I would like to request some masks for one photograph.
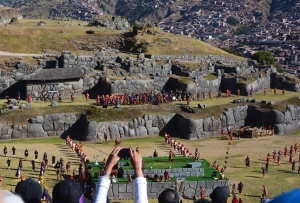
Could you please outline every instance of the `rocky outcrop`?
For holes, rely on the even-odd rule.
[[[89,26],[97,26],[104,27],[109,29],[124,30],[126,31],[130,29],[129,28],[130,26],[128,21],[124,18],[117,16],[103,16],[96,19],[95,19],[89,23]]]
[[[22,16],[19,10],[13,9],[5,9],[1,10],[0,8],[0,25],[3,24],[10,23],[12,18],[22,19]]]

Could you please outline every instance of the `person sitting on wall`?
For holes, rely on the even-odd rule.
[[[164,180],[166,181],[170,180],[169,173],[166,169],[164,173]]]

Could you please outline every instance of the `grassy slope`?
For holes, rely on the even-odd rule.
[[[37,26],[38,22],[42,20],[39,19],[22,19],[19,24],[15,24],[7,26],[2,26],[0,30],[0,51],[23,53],[41,53],[42,50],[46,49],[55,50],[59,52],[63,50],[69,50],[76,53],[83,53],[77,49],[72,42],[77,39],[86,38],[101,37],[105,35],[114,35],[122,33],[119,31],[103,29],[104,28],[93,28],[97,32],[93,35],[89,35],[84,33],[91,28],[86,27],[87,23],[78,21],[65,21],[47,20],[43,20],[47,24],[44,26]],[[78,24],[81,24],[85,26],[79,26]]]
[[[104,40],[110,37],[124,34],[124,32],[113,30],[103,29],[105,28],[87,27],[87,22],[73,21],[42,20],[47,24],[44,26],[36,26],[40,19],[23,19],[17,24],[6,26],[1,26],[0,33],[0,51],[23,53],[41,53],[42,50],[46,49],[55,50],[59,52],[63,50],[69,50],[74,53],[83,54],[87,52],[82,51],[75,45],[74,41],[95,42],[95,39],[99,38]],[[192,54],[196,55],[205,54],[222,54],[229,55],[228,53],[201,41],[184,36],[171,34],[158,30],[158,34],[152,35],[136,36],[138,43],[145,41],[150,42],[150,45],[147,54]],[[93,35],[89,35],[85,33],[88,29],[93,29],[97,32]],[[80,26],[77,24],[82,24],[85,26]]]
[[[147,54],[164,55],[179,55],[186,54],[190,55],[195,54],[193,55],[210,54],[218,54],[234,56],[229,54],[226,52],[220,49],[205,43],[201,41],[187,36],[171,34],[172,33],[166,33],[161,30],[157,30],[158,33],[154,35],[143,35],[136,36],[137,42],[140,43],[145,42],[143,41],[149,42],[150,46],[148,47]]]

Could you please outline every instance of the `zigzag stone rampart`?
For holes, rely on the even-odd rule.
[[[288,105],[284,112],[280,112],[276,110],[263,111],[253,106],[244,105],[242,106],[237,106],[228,109],[219,116],[193,120],[186,118],[180,114],[159,115],[149,114],[136,118],[131,121],[123,121],[101,122],[89,121],[86,116],[74,113],[53,114],[31,118],[27,124],[19,124],[9,121],[0,123],[0,139],[11,139],[30,138],[58,136],[65,137],[69,135],[78,140],[98,141],[103,140],[105,135],[112,140],[117,139],[139,137],[144,137],[158,134],[162,135],[166,132],[173,136],[188,139],[200,139],[212,137],[219,137],[222,130],[238,129],[249,125],[259,127],[273,125],[276,134],[283,134],[290,133],[298,129],[300,125],[300,106]]]
[[[215,93],[229,89],[234,93],[240,88],[242,95],[248,95],[249,90],[253,87],[254,93],[264,90],[264,87],[269,88],[275,86],[293,91],[299,91],[299,83],[276,78],[276,69],[266,66],[259,66],[254,62],[239,58],[233,58],[225,56],[210,55],[196,56],[183,55],[181,56],[152,56],[146,59],[142,53],[138,57],[131,56],[125,57],[119,54],[119,51],[114,49],[107,49],[96,53],[92,56],[75,56],[67,51],[58,56],[49,56],[35,57],[39,61],[37,65],[33,67],[22,61],[18,61],[15,65],[15,69],[10,71],[1,70],[0,83],[0,95],[9,94],[14,97],[21,90],[21,94],[24,100],[27,95],[32,95],[33,99],[41,99],[42,93],[53,89],[52,84],[55,83],[54,90],[59,91],[63,97],[69,97],[71,93],[75,93],[82,94],[87,91],[93,91],[97,90],[96,94],[105,94],[118,93],[127,94],[154,91],[160,91],[170,89],[181,89],[186,92],[190,91],[194,94],[201,92],[207,92],[211,91]],[[25,76],[29,75],[42,68],[70,68],[79,69],[84,73],[84,77],[79,80],[69,81],[40,81],[32,82],[24,81]],[[172,61],[192,61],[192,60],[205,64],[203,67],[193,70],[185,70],[172,63]],[[215,74],[217,78],[212,80],[205,79],[210,74]],[[181,77],[189,77],[190,82],[186,83],[181,80]],[[252,81],[250,82],[241,82],[240,79]],[[42,87],[41,84],[47,87]]]

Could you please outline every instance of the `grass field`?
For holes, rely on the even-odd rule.
[[[264,137],[249,139],[234,140],[229,151],[228,168],[225,174],[231,181],[237,183],[241,181],[245,184],[245,192],[240,196],[245,202],[257,202],[262,192],[262,184],[268,185],[270,197],[282,192],[300,186],[299,182],[300,174],[291,171],[291,166],[288,162],[288,158],[283,158],[280,167],[275,162],[271,162],[268,175],[262,179],[261,168],[264,165],[267,153],[271,153],[274,149],[279,150],[283,150],[285,146],[290,146],[297,142],[300,143],[300,130],[292,135]],[[13,189],[19,180],[14,177],[19,158],[23,158],[23,154],[26,147],[29,151],[29,160],[23,161],[24,169],[22,173],[25,178],[28,177],[38,178],[38,172],[32,172],[30,162],[33,157],[33,151],[37,149],[41,157],[45,150],[50,158],[54,154],[58,160],[61,156],[66,161],[71,161],[71,171],[78,168],[79,161],[75,153],[66,147],[63,140],[59,138],[48,138],[44,139],[20,140],[0,141],[0,174],[4,176],[3,189]],[[49,102],[33,102],[33,108],[7,112],[9,113],[1,114],[0,121],[22,121],[26,123],[27,119],[39,115],[62,112],[88,112],[92,110],[100,113],[90,116],[98,120],[118,120],[117,118],[129,120],[147,113],[157,113],[161,114],[174,112],[174,108],[169,108],[170,104],[160,106],[157,108],[152,109],[153,105],[148,105],[144,108],[137,108],[134,106],[125,106],[120,111],[111,107],[107,110],[100,107],[90,107],[95,102],[91,100],[87,103],[82,96],[77,96],[74,104],[70,102],[66,97],[59,107],[55,108],[49,107]],[[202,154],[201,158],[205,159],[210,163],[216,161],[221,166],[223,166],[228,144],[228,141],[220,140],[216,138],[201,140],[193,140],[193,141],[177,139],[193,152],[197,147]],[[146,138],[126,139],[122,139],[122,147],[139,147],[143,157],[148,157],[152,155],[155,148],[161,157],[168,156],[169,146],[165,144],[162,137],[156,136],[149,136]],[[212,100],[193,101],[190,105],[196,108],[198,103],[208,104],[211,108],[200,111],[200,115],[196,114],[195,117],[210,116],[214,114],[218,114],[226,108],[235,105],[228,103],[238,97],[233,95],[231,98],[215,98]],[[273,95],[271,89],[265,97],[263,94],[257,94],[253,96],[257,101],[264,100],[277,102],[274,108],[280,109],[284,109],[287,103],[299,104],[298,93],[286,91],[286,95]],[[112,140],[108,145],[101,142],[93,143],[84,143],[84,150],[92,161],[93,155],[98,155],[100,161],[107,157],[113,148]],[[12,158],[11,170],[7,170],[6,162],[7,158],[2,156],[2,150],[4,146],[8,146],[10,158],[12,145],[17,148],[17,158]],[[57,182],[54,168],[50,167],[45,175],[46,183],[50,191]],[[247,169],[244,165],[244,160],[247,155],[251,160],[251,168]],[[298,161],[299,152],[293,157]],[[122,203],[133,202],[131,201],[122,201]],[[191,202],[188,199],[183,202]],[[150,203],[158,201],[151,200]],[[176,102],[179,104],[184,102]]]
[[[243,194],[240,196],[244,202],[257,202],[262,192],[262,185],[264,184],[268,187],[270,197],[274,196],[282,192],[299,186],[299,182],[300,174],[291,171],[291,166],[288,162],[288,158],[283,158],[280,167],[272,161],[269,168],[269,173],[262,179],[261,168],[264,165],[267,153],[271,153],[274,149],[281,150],[286,146],[292,145],[296,142],[300,143],[300,132],[296,132],[294,135],[284,136],[263,137],[251,139],[234,140],[229,151],[228,167],[225,174],[231,181],[237,183],[241,180],[245,185]],[[61,156],[65,161],[71,161],[71,173],[74,168],[78,169],[78,159],[74,152],[65,146],[64,141],[58,138],[51,138],[47,139],[36,139],[28,141],[21,140],[5,141],[1,141],[0,146],[1,151],[5,145],[8,147],[9,155],[11,158],[11,149],[14,145],[17,149],[17,158],[12,158],[11,170],[7,170],[6,163],[6,157],[0,156],[0,172],[4,179],[2,188],[10,190],[14,188],[19,180],[14,177],[19,158],[23,158],[25,148],[29,149],[29,161],[23,161],[24,170],[21,171],[25,178],[30,177],[37,179],[38,172],[32,172],[30,162],[33,157],[33,150],[38,149],[40,158],[46,150],[49,158],[54,154],[58,160]],[[202,154],[201,157],[207,160],[211,163],[215,161],[222,167],[223,163],[226,150],[227,152],[228,141],[221,140],[216,138],[211,139],[192,141],[177,139],[192,151],[197,147]],[[164,138],[157,136],[150,136],[145,140],[145,138],[127,139],[122,140],[122,147],[139,147],[143,157],[147,157],[151,155],[156,148],[160,156],[167,156],[170,147],[164,143]],[[99,143],[84,143],[83,148],[91,160],[94,154],[99,156],[99,161],[107,157],[110,152],[113,148],[113,140],[109,144]],[[54,169],[50,166],[45,175],[46,184],[51,192],[52,188],[57,181]],[[244,164],[244,160],[247,155],[251,160],[251,168],[247,169]],[[298,161],[299,152],[293,157]],[[117,201],[124,203],[133,201]],[[157,202],[157,200],[151,200],[150,202]],[[191,202],[189,199],[183,202]]]

